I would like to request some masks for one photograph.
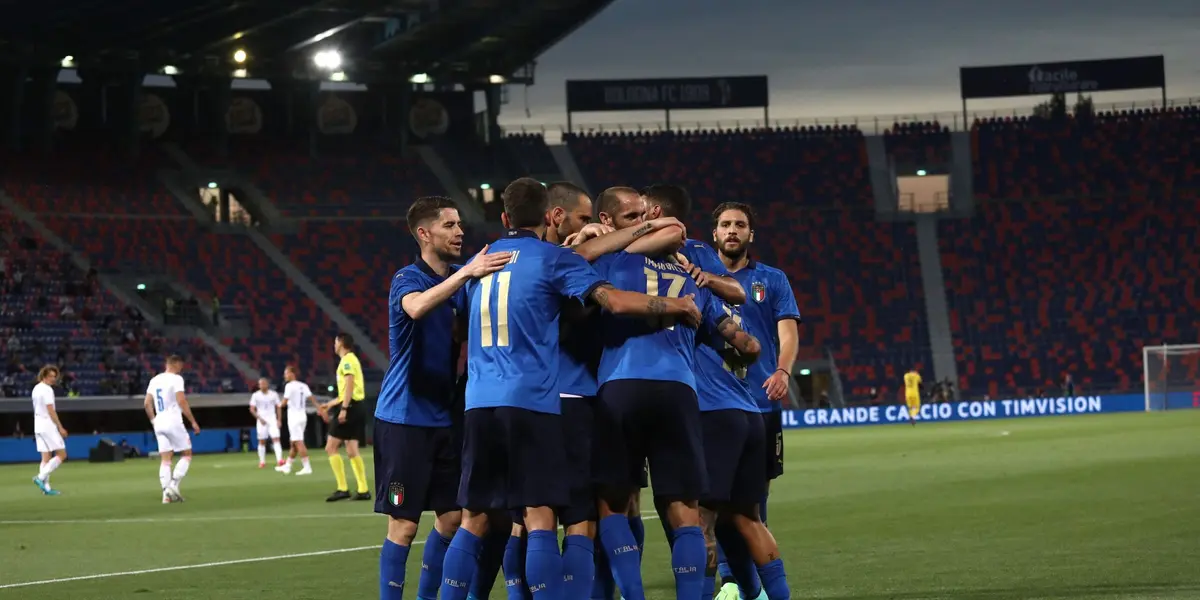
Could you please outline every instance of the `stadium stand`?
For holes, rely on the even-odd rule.
[[[236,381],[241,377],[203,343],[196,340],[167,339],[150,328],[136,309],[130,309],[99,286],[94,273],[79,271],[66,255],[50,248],[39,237],[5,209],[0,210],[0,340],[4,357],[3,396],[26,396],[33,387],[37,370],[44,364],[58,364],[63,370],[65,392],[81,395],[140,395],[147,376],[161,370],[165,354],[176,353],[187,357],[189,384],[195,391],[217,391],[225,381]]]

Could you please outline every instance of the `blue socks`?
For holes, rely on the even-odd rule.
[[[465,600],[469,592],[470,585],[477,570],[477,563],[483,541],[478,537],[464,528],[460,528],[457,532],[445,553],[441,586],[439,596],[440,600]]]
[[[692,526],[679,528],[674,530],[674,543],[672,547],[672,566],[675,577],[676,587],[676,595],[677,599],[700,598],[705,575],[707,552],[703,533],[700,527]]]
[[[646,600],[641,573],[639,548],[629,525],[629,519],[624,515],[611,515],[598,521],[600,538],[616,584],[624,600]],[[701,536],[701,554],[703,555],[703,542]]]
[[[714,529],[719,543],[719,548],[724,550],[728,559],[727,566],[745,598],[753,600],[761,594],[762,588],[757,569],[750,555],[744,539],[733,523],[719,522]]]
[[[563,559],[559,551],[557,531],[529,531],[527,535],[526,568],[526,581],[534,600],[562,600],[564,582]]]
[[[711,600],[714,596],[716,579],[715,575],[711,576],[705,575],[702,583],[700,595],[701,600]]]
[[[718,563],[717,567],[719,575],[723,583],[727,580],[733,579],[732,571],[730,570],[727,558],[722,545],[718,543],[717,547]]]
[[[379,582],[381,600],[402,600],[405,582],[406,566],[410,547],[397,544],[385,538],[380,557]]]
[[[783,564],[781,559],[777,559],[757,569],[769,600],[790,600],[790,592]]]
[[[474,600],[485,600],[489,597],[494,585],[497,575],[500,570],[506,549],[505,545],[509,537],[509,530],[493,528],[484,538],[477,571],[472,581],[468,598]]]
[[[639,514],[628,518],[631,531],[639,549],[639,556],[644,555],[645,528],[643,519]]]
[[[562,559],[564,579],[563,597],[570,600],[579,600],[591,596],[596,567],[594,552],[594,541],[585,535],[569,535],[564,537]]]
[[[451,543],[451,539],[443,536],[435,529],[431,529],[427,537],[423,552],[422,559],[421,571],[418,583],[417,598],[421,600],[436,600],[439,588],[442,582],[443,565],[447,550]]]
[[[508,600],[527,600],[530,592],[525,584],[525,546],[522,536],[509,536],[504,552],[502,563]]]
[[[595,573],[590,600],[614,600],[615,584],[610,566],[601,540],[597,537],[594,541],[594,553]]]

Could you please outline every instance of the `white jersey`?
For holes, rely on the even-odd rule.
[[[34,415],[34,434],[42,433],[57,432],[57,428],[50,416],[49,407],[54,406],[55,402],[55,395],[52,387],[40,381],[33,389],[32,396]]]
[[[250,401],[250,406],[256,407],[259,418],[270,423],[276,421],[276,408],[282,403],[279,396],[273,389],[266,392],[256,391],[252,394]]]
[[[298,381],[291,381],[286,384],[283,396],[287,403],[289,415],[296,414],[306,414],[307,408],[306,403],[312,395],[310,388],[306,383]]]
[[[166,372],[154,376],[148,385],[147,394],[151,396],[155,411],[154,425],[156,429],[177,423],[181,425],[183,420],[182,412],[177,400],[177,393],[185,391],[184,380],[180,375]]]

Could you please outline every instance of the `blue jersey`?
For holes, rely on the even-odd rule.
[[[759,359],[748,368],[747,381],[760,411],[767,412],[781,409],[781,404],[768,401],[763,384],[776,371],[779,353],[779,344],[777,322],[786,319],[801,320],[794,294],[786,275],[780,270],[752,260],[746,267],[732,274],[747,292],[747,302],[740,307],[743,320],[743,328],[761,342],[761,353]]]
[[[734,367],[728,364],[721,353],[733,351],[724,338],[711,332],[707,339],[702,340],[696,350],[695,374],[697,382],[697,395],[701,412],[733,409],[755,412],[759,411],[746,379],[748,369],[744,367]],[[741,326],[742,320],[740,310],[721,302],[725,314]]]
[[[699,267],[702,271],[719,276],[729,276],[730,273],[712,246],[703,242],[691,239],[687,239],[679,252],[687,258],[690,263]]]
[[[542,413],[560,414],[559,381],[560,370],[559,323],[563,298],[573,298],[582,302],[598,287],[605,283],[593,267],[574,251],[542,241],[532,231],[511,229],[504,237],[491,244],[490,252],[513,252],[513,258],[502,270],[469,283],[466,292],[469,315],[466,410],[493,407],[514,407]]]
[[[727,316],[722,302],[705,289],[698,288],[690,276],[678,265],[635,254],[621,252],[601,257],[596,263],[597,268],[616,288],[650,295],[675,298],[693,294],[702,314],[701,333],[684,325],[675,325],[661,317],[652,319],[606,315],[603,325],[603,351],[598,372],[598,381],[601,385],[612,380],[642,379],[680,382],[696,389],[694,371],[696,336],[711,335]]]
[[[598,315],[582,315],[571,318],[564,314],[560,326],[560,364],[559,387],[560,394],[572,396],[589,397],[597,395],[598,386],[596,375],[601,353],[599,338]]]
[[[379,394],[375,415],[379,419],[390,423],[428,427],[449,427],[452,423],[452,408],[455,391],[457,345],[453,338],[455,314],[454,305],[461,302],[462,289],[450,301],[434,308],[419,320],[414,320],[402,309],[402,298],[410,294],[425,291],[446,280],[419,258],[416,263],[399,270],[392,279],[389,295],[389,338],[390,360]]]

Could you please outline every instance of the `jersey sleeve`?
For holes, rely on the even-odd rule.
[[[785,275],[781,272],[774,272],[769,280],[771,288],[768,292],[771,299],[773,313],[776,321],[787,319],[793,319],[797,321],[802,321],[795,298],[793,290]]]
[[[730,273],[713,248],[706,243],[690,241],[681,249],[681,253],[694,265],[698,266],[702,271],[720,276],[730,276]]]
[[[353,365],[349,359],[343,359],[339,367],[339,374],[343,376],[348,375],[354,375],[354,369]]]
[[[592,265],[571,249],[559,249],[551,274],[553,287],[563,296],[584,301],[594,290],[607,282]]]
[[[701,288],[695,299],[701,311],[702,317],[701,331],[698,332],[698,339],[702,339],[708,344],[718,349],[723,348],[725,341],[719,332],[719,328],[725,319],[730,318],[735,310],[706,288]]]
[[[389,294],[389,302],[394,310],[405,318],[409,318],[407,313],[402,309],[402,299],[409,294],[425,291],[425,286],[418,278],[401,270],[393,277]]]
[[[177,393],[185,393],[185,384],[184,380],[181,376],[177,375],[176,377]]]
[[[606,279],[609,279],[609,272],[617,257],[624,252],[617,252],[615,253],[604,254],[591,263],[597,274]]]
[[[52,390],[42,389],[38,390],[39,400],[46,406],[53,406],[55,403],[55,398],[54,394]]]
[[[253,408],[256,404],[255,397],[256,396],[252,394],[248,405]]]

